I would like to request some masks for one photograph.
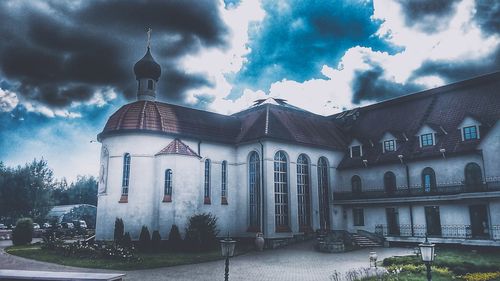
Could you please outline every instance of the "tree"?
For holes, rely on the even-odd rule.
[[[150,233],[147,227],[148,226],[143,226],[140,233],[139,242],[139,246],[140,250],[145,251],[149,251],[151,247],[151,238]]]
[[[115,219],[114,234],[114,242],[117,244],[121,244],[124,236],[124,224],[122,219],[121,218],[117,218]]]
[[[174,226],[173,224],[169,233],[168,240],[168,246],[169,250],[177,251],[181,249],[183,244],[183,243],[179,230],[179,229],[174,223]]]
[[[188,226],[186,230],[186,236],[187,246],[191,249],[197,251],[204,251],[214,249],[218,245],[217,240],[218,231],[217,226],[217,218],[213,215],[209,213],[202,213],[204,214],[193,215],[189,220]]]
[[[17,221],[16,226],[13,231],[12,234],[12,241],[14,245],[25,245],[31,243],[32,239],[33,231],[33,221],[29,218],[22,218]]]

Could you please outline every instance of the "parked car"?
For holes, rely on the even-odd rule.
[[[73,229],[75,228],[74,224],[70,222],[64,222],[62,223],[61,224],[62,228]]]
[[[75,227],[75,228],[80,229],[87,229],[87,225],[85,221],[83,220],[74,220],[73,223]]]
[[[7,226],[1,223],[0,224],[0,229],[7,229]]]
[[[40,225],[37,223],[33,223],[33,229],[36,229],[34,230],[39,229],[40,229]]]

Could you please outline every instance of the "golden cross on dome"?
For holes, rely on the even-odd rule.
[[[151,33],[152,29],[150,28],[148,28],[147,34],[148,38],[147,43],[147,47],[150,48],[151,38]]]

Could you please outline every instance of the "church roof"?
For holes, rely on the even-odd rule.
[[[165,134],[233,144],[254,141],[264,138],[268,138],[311,145],[323,146],[335,149],[343,149],[345,145],[345,137],[334,122],[325,117],[292,107],[272,104],[263,104],[229,116],[155,101],[137,101],[123,106],[110,117],[103,131],[99,134],[98,139],[111,135],[132,132],[144,132]]]
[[[363,159],[368,160],[367,166],[388,163],[400,163],[398,155],[402,155],[406,161],[437,157],[442,157],[441,149],[445,149],[447,155],[475,152],[482,138],[486,136],[490,129],[500,118],[500,72],[490,74],[424,91],[364,107],[358,108],[354,118],[341,113],[330,117],[345,129],[346,134],[361,141],[363,145],[363,157],[352,158],[347,153],[338,168],[345,168],[364,167]],[[481,139],[477,140],[462,141],[459,125],[467,116],[472,116],[481,121],[480,132]],[[422,148],[416,135],[423,126],[430,126],[436,133],[436,145]],[[396,152],[383,153],[380,139],[384,133],[393,131],[398,132],[394,135],[397,139],[397,148]]]
[[[136,79],[149,78],[158,81],[159,78],[161,74],[161,69],[160,65],[156,62],[152,56],[150,51],[150,47],[148,47],[145,56],[134,65],[134,72],[136,76]]]
[[[174,154],[185,155],[190,156],[194,156],[200,158],[202,158],[188,146],[178,139],[174,139],[174,140],[159,152],[155,155]]]

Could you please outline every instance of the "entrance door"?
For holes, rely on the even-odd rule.
[[[400,234],[399,221],[399,217],[398,210],[395,208],[386,208],[386,216],[387,220],[388,234],[394,236],[399,236]]]
[[[425,207],[425,211],[426,223],[427,234],[430,236],[441,236],[441,227],[440,216],[439,207],[437,206],[427,206],[429,207]]]
[[[471,225],[472,238],[489,238],[489,230],[487,210],[487,205],[473,205],[469,206]]]

